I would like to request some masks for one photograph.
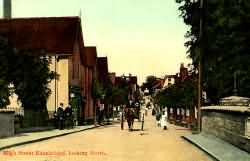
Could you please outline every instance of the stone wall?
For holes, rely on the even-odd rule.
[[[13,136],[15,132],[14,125],[14,111],[2,110],[0,110],[0,138],[3,137],[8,137]]]
[[[35,127],[48,126],[49,119],[48,112],[49,111],[43,110],[31,110],[27,109],[25,110],[24,111],[24,115],[23,126],[24,128],[31,127]]]
[[[218,108],[202,108],[202,132],[216,136],[236,146],[249,152],[250,152],[250,138],[248,133],[249,129],[248,128],[250,127],[247,123],[248,117],[250,118],[250,114],[247,106],[245,110],[241,110],[244,108],[239,108],[238,110],[236,105],[235,109],[229,108],[229,109],[219,106],[216,107]]]

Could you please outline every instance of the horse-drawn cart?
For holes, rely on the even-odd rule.
[[[139,115],[141,115],[140,112],[140,104],[136,102],[136,103],[130,101],[126,106],[124,109],[122,116],[121,123],[121,129],[123,129],[124,125],[123,127],[124,118],[127,121],[129,130],[132,131],[133,127],[133,125],[134,119],[138,119],[138,121],[140,121],[142,116]],[[143,122],[142,123],[143,125]]]

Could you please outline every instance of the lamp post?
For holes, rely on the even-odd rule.
[[[124,106],[122,104],[122,108],[121,121],[121,130],[125,129],[124,128],[124,111],[123,113],[124,109]]]
[[[95,102],[94,105],[94,126],[96,126],[96,121],[97,123],[96,116],[96,101],[93,102]]]
[[[200,51],[200,59],[198,63],[198,103],[197,112],[198,110],[197,119],[198,122],[197,123],[198,128],[197,126],[197,132],[200,133],[201,131],[201,102],[202,86],[201,87],[202,79],[202,62],[201,64],[202,60],[202,47],[201,43],[202,37],[202,31],[203,27],[202,25],[203,21],[202,17],[203,5],[203,0],[200,0],[200,26],[199,35]]]
[[[125,129],[124,128],[124,105],[122,105],[122,109],[121,118],[121,130]],[[121,77],[122,79],[126,81],[126,80],[124,73]]]
[[[238,71],[235,71],[234,74],[234,84],[233,95],[236,96],[238,95],[237,84],[237,75]]]

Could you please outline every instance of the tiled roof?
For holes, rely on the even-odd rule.
[[[115,77],[115,85],[119,85],[124,81],[122,80],[128,79],[128,83],[131,84],[137,84],[137,77],[135,76],[125,76],[125,79],[121,77]]]
[[[153,84],[153,88],[156,89],[162,89],[163,87],[164,80],[162,79],[157,79],[159,80],[155,80],[155,82]]]
[[[84,65],[91,67],[94,67],[96,65],[97,59],[97,54],[96,47],[85,47],[84,61]]]
[[[3,19],[0,20],[0,34],[8,37],[10,43],[11,43],[18,49],[43,49],[49,53],[70,54],[72,53],[74,41],[78,39],[82,45],[80,48],[83,48],[83,40],[82,35],[80,17],[44,17],[42,18],[25,18]]]

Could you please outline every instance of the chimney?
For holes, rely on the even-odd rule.
[[[11,0],[3,0],[3,8],[4,6],[3,11],[3,18],[6,19],[10,19],[11,17]]]
[[[181,63],[181,67],[179,68],[185,68],[184,65],[184,63]]]

